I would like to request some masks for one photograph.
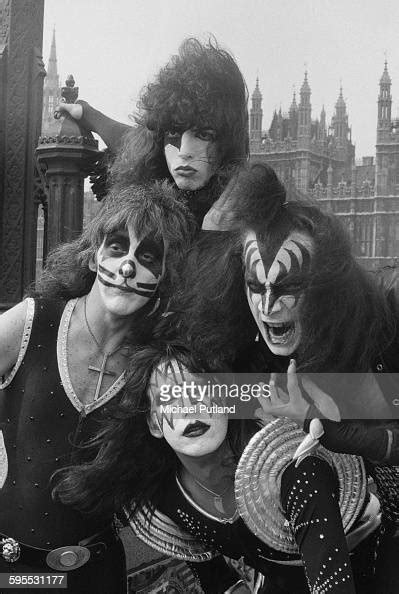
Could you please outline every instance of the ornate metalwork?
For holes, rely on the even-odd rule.
[[[71,73],[67,78],[65,82],[65,86],[61,88],[61,95],[66,103],[71,104],[77,100],[79,92],[79,87],[75,87],[75,82],[74,78]]]

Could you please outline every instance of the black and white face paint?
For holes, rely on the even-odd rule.
[[[96,255],[96,271],[99,291],[105,304],[110,304],[117,301],[120,315],[130,315],[145,305],[155,294],[159,283],[164,273],[165,263],[165,251],[163,242],[156,239],[154,234],[138,239],[130,225],[127,229],[120,229],[106,236]]]
[[[164,149],[165,157],[169,171],[179,189],[184,190],[193,191],[204,187],[212,176],[216,171],[219,164],[217,157],[216,133],[210,129],[201,130],[199,129],[188,129],[190,130],[169,131],[165,133],[164,140]]]
[[[254,232],[250,231],[245,236],[244,243],[245,286],[249,305],[260,332],[271,351],[276,355],[289,356],[298,348],[301,340],[302,325],[300,319],[300,308],[303,298],[304,284],[300,282],[301,277],[306,278],[310,271],[313,244],[311,239],[307,234],[297,231],[291,232],[278,249],[276,254],[272,254],[262,257],[261,252],[261,247]]]
[[[217,450],[226,438],[228,423],[228,416],[224,414],[212,414],[212,412],[200,411],[198,407],[198,400],[192,398],[189,390],[185,391],[184,386],[193,383],[198,386],[205,383],[201,376],[193,374],[175,360],[171,360],[160,364],[153,372],[150,380],[148,394],[150,401],[151,409],[147,420],[150,431],[154,437],[163,437],[176,453],[192,457],[204,456]],[[175,386],[180,386],[182,393],[168,401],[172,409],[179,405],[181,410],[194,411],[180,413],[166,412],[169,408],[162,400],[162,393],[172,395]],[[211,405],[210,399],[205,398],[202,403],[206,405],[205,409]]]

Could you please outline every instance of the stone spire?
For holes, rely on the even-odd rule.
[[[310,101],[311,90],[308,81],[308,74],[307,70],[305,71],[304,80],[300,90],[301,103],[311,102]]]
[[[379,83],[380,90],[378,98],[378,111],[377,134],[377,143],[388,139],[390,133],[391,123],[391,111],[392,107],[391,86],[391,79],[388,72],[387,65],[387,60],[385,60],[384,70]]]
[[[54,27],[49,59],[48,64],[47,72],[46,81],[49,86],[55,87],[59,88],[59,78],[57,66],[56,42],[55,33],[55,27]]]
[[[380,85],[391,85],[391,79],[388,72],[387,67],[387,60],[385,60],[384,70],[382,75],[380,79]]]
[[[341,84],[338,98],[335,105],[335,113],[332,119],[331,125],[333,129],[334,136],[337,142],[337,146],[341,148],[345,146],[348,138],[349,129],[348,124],[348,116],[346,112],[346,104],[343,97],[343,89]]]
[[[262,106],[262,95],[259,88],[259,79],[257,76],[256,81],[256,85],[253,93],[251,98],[252,104],[250,111],[250,139],[253,141],[260,142],[262,133],[262,119],[263,115]]]
[[[57,124],[53,116],[55,108],[60,100],[61,94],[57,64],[56,42],[55,31],[55,26],[54,28],[47,70],[47,74],[44,81],[43,94],[42,136],[51,136],[57,128]]]
[[[300,90],[300,101],[298,109],[298,140],[301,140],[302,144],[306,145],[310,139],[311,135],[311,106],[310,102],[311,90],[308,81],[308,74],[306,69],[303,83]]]
[[[346,111],[346,105],[343,96],[343,92],[342,83],[340,86],[340,91],[339,96],[335,105],[337,115],[345,115]]]
[[[293,94],[293,96],[291,105],[289,111],[291,112],[289,113],[297,111],[298,108],[296,100],[296,93],[294,89]]]
[[[321,140],[325,140],[327,136],[326,118],[326,114],[325,109],[323,103],[322,109],[320,115],[320,128],[319,137]]]

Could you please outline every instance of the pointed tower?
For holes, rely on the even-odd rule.
[[[304,81],[300,90],[300,101],[298,109],[298,140],[302,147],[307,147],[309,144],[311,136],[311,105],[310,101],[311,91],[308,81],[307,75],[309,74],[305,71]]]
[[[320,115],[319,137],[319,140],[324,141],[322,142],[326,141],[327,135],[326,118],[326,114],[325,109],[323,104],[322,109]]]
[[[262,127],[262,118],[263,114],[262,109],[262,95],[259,88],[259,79],[257,76],[255,89],[252,95],[252,106],[250,110],[250,141],[261,143]]]
[[[294,89],[293,96],[291,105],[289,109],[289,124],[288,131],[289,135],[292,139],[296,140],[298,135],[298,107],[296,101],[296,94]]]
[[[376,145],[376,158],[375,179],[376,195],[385,195],[392,192],[391,184],[389,180],[390,177],[389,166],[391,155],[391,121],[391,110],[392,106],[391,87],[391,79],[388,72],[387,65],[387,60],[385,60],[384,70],[379,83],[380,92],[378,98],[377,140]],[[391,179],[396,176],[391,174]]]
[[[385,59],[385,67],[379,83],[380,89],[378,100],[378,111],[377,134],[377,143],[388,140],[391,126],[391,117],[392,99],[390,90],[391,88],[391,80],[387,68],[387,62]]]
[[[42,135],[50,136],[54,133],[55,134],[59,127],[57,122],[53,116],[55,108],[61,97],[61,91],[59,83],[59,77],[57,67],[56,42],[55,35],[55,26],[54,28],[47,70],[47,74],[44,81],[43,96],[42,132]]]
[[[332,119],[331,124],[333,131],[334,136],[336,140],[336,144],[337,148],[345,148],[347,143],[349,130],[348,127],[348,116],[346,112],[346,105],[343,96],[343,89],[341,84],[339,96],[335,105],[335,113]]]

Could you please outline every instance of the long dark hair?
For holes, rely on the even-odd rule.
[[[250,230],[255,232],[265,253],[274,254],[290,232],[297,230],[308,234],[314,245],[311,270],[307,278],[302,278],[305,296],[301,317],[303,326],[303,338],[296,357],[299,371],[368,371],[375,357],[393,341],[396,323],[383,294],[370,274],[363,269],[352,254],[350,239],[336,216],[321,211],[316,204],[308,199],[286,202],[284,188],[271,167],[256,164],[254,168],[244,171],[234,191],[242,197],[235,201],[233,217],[235,232],[207,238],[197,244],[197,251],[186,269],[187,335],[194,336],[195,348],[208,355],[214,351],[212,344],[216,333],[225,336],[224,354],[231,360],[240,353],[250,348],[249,341],[257,331],[245,297],[242,257],[242,241],[244,234]],[[207,329],[202,335],[198,332],[200,327]]]
[[[173,56],[166,66],[161,69],[153,81],[143,88],[138,105],[138,112],[134,117],[137,124],[127,136],[111,170],[113,179],[117,182],[130,183],[166,178],[172,180],[166,164],[163,141],[165,132],[172,129],[211,128],[215,130],[220,166],[217,175],[226,180],[232,167],[247,161],[249,148],[247,103],[248,97],[246,85],[242,75],[232,55],[218,45],[216,41],[211,39],[205,44],[194,38],[188,38],[180,46],[178,54]]]
[[[84,512],[95,514],[111,513],[127,507],[133,514],[136,509],[145,505],[153,509],[157,507],[163,495],[162,486],[172,480],[178,468],[179,462],[177,456],[165,440],[153,437],[148,429],[147,418],[150,406],[148,395],[149,383],[153,370],[161,364],[173,360],[195,374],[211,370],[198,363],[179,340],[172,343],[169,340],[154,342],[136,351],[131,359],[128,379],[120,402],[114,405],[111,418],[106,421],[104,426],[86,446],[86,455],[93,453],[94,458],[91,462],[62,469],[56,473],[54,479],[57,483],[53,490],[53,496],[59,499],[65,504],[74,506]],[[230,420],[227,437],[236,462],[257,427],[256,421],[244,421]]]
[[[241,237],[242,229],[261,221],[276,220],[286,200],[285,189],[272,168],[264,163],[254,162],[243,167],[230,181],[225,190],[231,207],[231,231],[205,233],[197,241],[187,261],[183,276],[184,281],[180,301],[185,332],[191,348],[198,357],[209,361],[223,358],[226,364],[232,365],[237,358],[242,358],[242,354],[252,346],[257,331],[257,327],[249,308],[244,290],[242,268],[242,252]]]
[[[171,296],[172,288],[179,279],[181,266],[193,238],[195,227],[193,218],[185,203],[168,183],[155,182],[142,185],[132,185],[112,189],[104,201],[100,210],[92,219],[79,237],[74,241],[60,245],[49,256],[43,273],[32,293],[38,297],[69,299],[87,294],[93,285],[96,273],[90,270],[90,262],[94,262],[96,253],[107,234],[132,224],[137,236],[142,238],[151,231],[167,246],[166,267],[165,275],[159,286],[160,297],[164,300]],[[152,308],[154,304],[150,303],[147,307]]]
[[[362,268],[353,255],[350,238],[337,217],[331,213],[322,212],[315,204],[295,201],[289,203],[281,210],[280,219],[261,231],[262,241],[266,249],[279,242],[290,232],[294,230],[302,231],[310,236],[314,245],[314,252],[309,278],[305,280],[305,294],[301,316],[303,328],[303,337],[298,354],[298,369],[302,371],[327,372],[363,372],[368,371],[375,357],[392,341],[396,325],[385,298],[370,274]]]

